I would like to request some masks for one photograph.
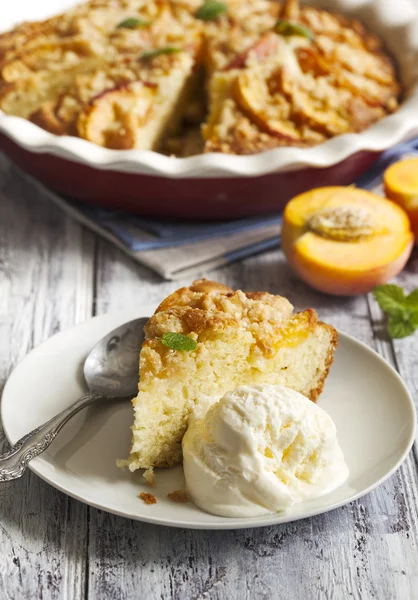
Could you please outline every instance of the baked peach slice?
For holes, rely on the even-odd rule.
[[[354,295],[368,292],[378,285],[388,281],[402,270],[410,256],[413,245],[413,238],[408,217],[404,210],[392,202],[370,192],[351,187],[322,187],[302,194],[289,201],[284,212],[282,234],[282,248],[289,262],[297,274],[307,283],[319,291],[334,295]]]
[[[384,174],[384,185],[385,193],[388,198],[401,206],[407,213],[410,219],[413,232],[415,236],[415,244],[418,244],[418,157],[410,157],[397,162],[388,167]]]
[[[234,69],[240,69],[245,67],[249,57],[252,56],[258,61],[262,61],[266,58],[278,52],[280,42],[279,37],[273,32],[267,32],[261,36],[259,40],[258,40],[248,48],[230,61],[223,70],[228,71]]]
[[[236,79],[234,92],[238,104],[261,129],[277,137],[283,138],[289,141],[296,142],[301,140],[301,133],[289,117],[291,108],[286,98],[282,94],[271,95],[269,90],[268,83],[263,73],[254,68],[242,71]]]
[[[120,86],[103,92],[94,98],[81,112],[78,118],[77,126],[80,137],[99,145],[114,149],[131,149],[137,146],[137,136],[147,119],[156,96],[155,86],[150,86],[138,81]]]

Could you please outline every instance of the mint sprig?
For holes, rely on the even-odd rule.
[[[418,288],[413,291],[407,296],[406,301],[407,306],[416,307],[418,310]]]
[[[161,338],[161,342],[167,347],[171,349],[185,351],[193,351],[197,349],[198,345],[196,341],[189,337],[180,333],[174,332],[165,332]]]
[[[395,339],[407,337],[413,334],[418,328],[418,287],[407,296],[401,287],[393,284],[377,286],[373,292],[374,296],[379,305],[388,317],[388,332],[390,337]]]
[[[157,49],[143,52],[140,56],[140,59],[146,61],[162,55],[169,55],[177,53],[181,51],[179,48],[175,47],[174,47],[169,46]]]
[[[128,18],[120,22],[116,27],[117,29],[124,28],[131,29],[135,29],[149,26],[151,23],[142,19],[131,17],[133,18]]]
[[[287,37],[294,36],[305,37],[313,41],[314,39],[314,33],[307,27],[301,24],[293,23],[289,21],[283,20],[278,20],[274,27],[274,31],[280,35]]]
[[[404,314],[406,306],[406,296],[404,290],[399,286],[391,284],[387,284],[376,287],[373,292],[375,298],[383,311],[389,315],[397,315],[401,316]]]
[[[205,21],[209,21],[214,20],[219,16],[227,12],[227,6],[222,2],[217,1],[213,0],[206,0],[202,5],[195,13],[195,17],[201,20]]]

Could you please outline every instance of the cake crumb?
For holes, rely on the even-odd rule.
[[[139,498],[147,505],[155,504],[158,502],[153,494],[141,492],[139,495]]]
[[[154,487],[155,485],[155,476],[154,469],[153,467],[149,467],[143,474],[143,476],[149,486]]]
[[[188,493],[184,490],[175,490],[177,491],[170,492],[168,495],[169,500],[175,503],[186,503],[190,500],[189,499]]]

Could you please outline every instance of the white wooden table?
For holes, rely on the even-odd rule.
[[[360,500],[328,514],[280,526],[253,530],[209,532],[162,528],[113,516],[70,499],[28,472],[21,480],[0,485],[0,600],[41,599],[154,600],[223,599],[227,600],[268,599],[418,599],[418,458],[416,445],[401,469],[382,486]],[[28,187],[8,163],[0,168],[0,390],[12,369],[30,350],[56,332],[99,314],[138,306],[143,302],[157,302],[165,295],[188,281],[167,284],[67,217]],[[207,274],[214,279],[245,289],[266,290],[288,296],[297,307],[316,306],[322,317],[374,348],[398,369],[418,401],[418,335],[392,344],[383,332],[380,311],[370,296],[339,300],[315,293],[298,280],[287,267],[280,250]],[[418,286],[418,252],[398,281],[409,289]],[[0,452],[9,447],[0,430]]]

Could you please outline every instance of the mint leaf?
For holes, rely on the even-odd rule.
[[[201,20],[206,21],[215,20],[219,16],[227,12],[227,6],[223,3],[218,1],[212,0],[206,0],[202,6],[195,12],[195,17]]]
[[[116,27],[117,29],[120,28],[135,29],[149,26],[151,22],[136,18],[127,18],[119,23]]]
[[[404,290],[399,286],[391,284],[376,286],[373,292],[375,298],[384,312],[388,315],[388,333],[391,338],[404,338],[414,333],[418,328],[418,288],[406,296]]]
[[[377,286],[373,291],[374,296],[383,311],[390,315],[395,315],[401,317],[407,315],[406,300],[404,290],[399,286],[391,284]]]
[[[414,290],[406,297],[406,305],[410,310],[415,311],[413,312],[418,311],[418,288]]]
[[[143,52],[140,57],[141,60],[150,60],[158,56],[164,55],[168,55],[180,52],[179,48],[167,46],[159,49]]]
[[[391,338],[402,338],[407,337],[415,332],[418,326],[413,324],[412,319],[401,319],[394,315],[390,315],[388,321],[388,332]]]
[[[314,33],[307,27],[303,25],[294,23],[284,20],[278,20],[274,27],[274,31],[280,35],[287,37],[292,36],[306,37],[312,41],[314,38]]]
[[[179,333],[173,332],[167,332],[161,337],[161,341],[165,346],[175,350],[188,351],[193,351],[197,349],[198,345],[196,341],[189,337]]]

